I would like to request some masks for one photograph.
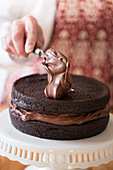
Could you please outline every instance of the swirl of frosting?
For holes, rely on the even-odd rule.
[[[61,97],[67,93],[68,92],[74,91],[74,88],[73,90],[72,85],[69,73],[70,64],[66,56],[65,56],[61,53],[60,52],[53,49],[48,49],[45,53],[42,64],[44,65],[47,71],[48,75],[48,85],[46,87],[44,92],[45,92],[46,97],[52,98],[56,99]]]

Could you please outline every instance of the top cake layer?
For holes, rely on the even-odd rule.
[[[32,75],[24,77],[16,81],[13,86],[12,91],[12,103],[17,105],[17,107],[19,107],[28,111],[31,111],[40,113],[50,114],[54,114],[81,113],[86,113],[95,111],[104,108],[109,101],[110,95],[110,93],[108,87],[104,84],[95,79],[82,76],[72,75],[71,74],[72,84],[75,90],[74,92],[68,93],[66,95],[59,99],[51,99],[46,97],[44,93],[44,90],[47,84],[47,76],[46,74],[42,75],[36,74],[37,75]]]

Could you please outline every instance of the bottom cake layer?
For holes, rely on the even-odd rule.
[[[42,138],[58,140],[68,140],[81,139],[91,137],[96,135],[100,133],[105,129],[107,125],[109,120],[109,116],[106,116],[106,117],[84,123],[80,125],[75,125],[77,124],[71,125],[66,125],[64,126],[60,125],[56,125],[39,121],[23,121],[20,117],[20,116],[14,113],[11,113],[9,108],[9,110],[11,119],[11,121],[14,127],[24,133],[34,136]]]

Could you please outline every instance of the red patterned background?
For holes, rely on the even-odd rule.
[[[67,56],[68,56],[70,60],[71,66],[70,72],[74,74],[81,74],[86,76],[90,76],[100,80],[108,84],[110,88],[111,92],[111,96],[113,96],[113,0],[59,0],[58,2],[57,9],[55,27],[53,35],[52,42],[50,46],[62,52]]]

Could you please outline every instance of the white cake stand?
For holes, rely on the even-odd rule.
[[[44,167],[53,168],[57,170],[75,169],[78,168],[84,169],[89,167],[92,166],[99,166],[100,164],[107,163],[113,160],[113,115],[110,115],[110,120],[108,125],[105,131],[98,135],[87,139],[79,140],[64,141],[50,140],[42,139],[25,134],[22,133],[14,128],[11,123],[7,109],[0,114],[0,155],[8,157],[11,160],[18,161],[23,164],[28,165],[34,165],[40,168],[40,167]]]

